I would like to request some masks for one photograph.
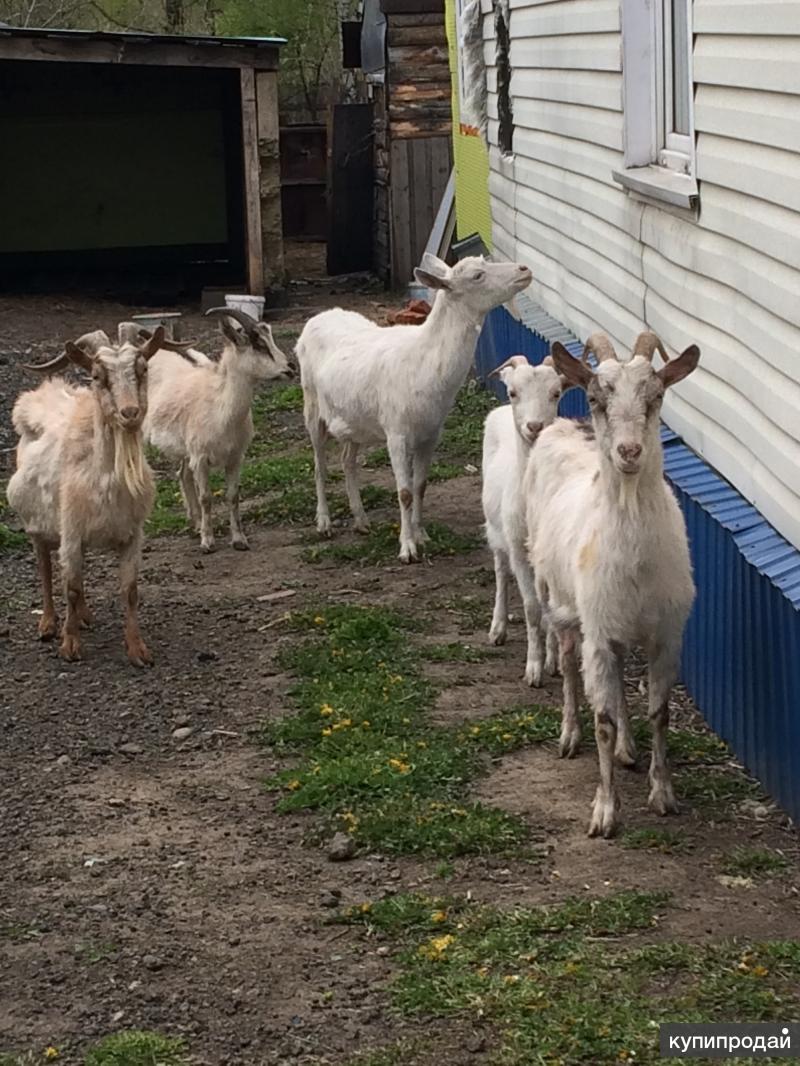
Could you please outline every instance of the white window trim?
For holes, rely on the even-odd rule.
[[[698,192],[695,169],[693,90],[689,96],[690,135],[682,135],[666,129],[665,100],[671,98],[672,63],[665,61],[663,31],[665,11],[670,11],[669,0],[622,0],[624,143],[624,170],[613,171],[613,179],[639,196],[694,210],[697,204]],[[693,86],[692,59],[692,0],[689,0],[688,67],[690,82]]]

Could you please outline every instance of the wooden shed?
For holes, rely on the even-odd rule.
[[[375,138],[375,270],[394,285],[407,285],[423,252],[450,174],[452,163],[451,85],[443,0],[379,0],[385,20],[385,70],[369,76],[373,86]]]
[[[26,29],[0,27],[0,142],[7,148],[5,165],[0,170],[0,278],[19,279],[31,274],[119,271],[149,275],[172,270],[204,284],[239,283],[256,295],[283,279],[277,73],[281,40]]]

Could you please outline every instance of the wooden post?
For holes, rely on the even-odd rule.
[[[264,277],[262,243],[261,206],[259,183],[258,127],[256,99],[256,78],[254,68],[242,68],[240,74],[243,154],[246,245],[247,285],[250,295],[264,295]]]
[[[258,130],[258,153],[260,172],[259,185],[263,271],[266,286],[282,286],[284,282],[284,266],[281,197],[280,149],[277,73],[273,71],[257,71],[256,77],[257,124]]]

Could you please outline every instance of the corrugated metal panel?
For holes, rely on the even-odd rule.
[[[729,743],[746,766],[796,819],[800,819],[800,560],[800,554],[736,490],[684,444],[674,430],[662,426],[665,474],[675,492],[686,519],[698,596],[686,630],[681,677],[712,728]],[[582,346],[555,318],[529,300],[520,300],[522,316],[518,322],[503,308],[490,313],[478,343],[477,368],[482,378],[514,352],[525,353],[533,364],[541,362],[552,340],[567,335],[566,347],[577,356]],[[583,417],[588,413],[583,391],[571,390],[562,400],[558,413],[568,417]]]

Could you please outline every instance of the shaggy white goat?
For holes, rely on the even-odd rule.
[[[595,438],[584,427],[562,418],[542,432],[530,458],[525,480],[530,552],[538,593],[547,621],[559,631],[564,693],[561,755],[575,755],[580,738],[577,703],[577,642],[582,638],[583,679],[594,713],[601,774],[588,834],[610,836],[616,829],[619,800],[614,781],[614,757],[631,766],[636,757],[625,705],[623,670],[625,651],[633,645],[643,646],[648,659],[649,717],[653,733],[649,804],[659,815],[677,811],[665,751],[669,717],[668,696],[678,672],[683,630],[695,595],[685,525],[675,498],[665,481],[658,420],[665,389],[680,382],[697,367],[700,352],[695,344],[657,371],[650,365],[656,348],[667,358],[658,337],[647,331],[638,337],[630,361],[621,364],[607,336],[598,333],[588,340],[582,361],[574,359],[559,343],[552,346],[555,365],[571,384],[583,386],[588,395]],[[595,373],[585,359],[592,350],[600,362]]]
[[[121,326],[117,345],[100,330],[67,344],[63,355],[33,369],[50,373],[74,364],[92,374],[91,388],[75,388],[59,378],[46,381],[38,389],[21,394],[11,415],[20,439],[17,451],[17,469],[8,484],[7,497],[34,542],[43,595],[43,613],[39,623],[40,638],[48,641],[56,634],[56,614],[53,600],[51,551],[58,546],[67,608],[59,654],[68,661],[81,658],[79,627],[91,621],[83,589],[83,561],[86,548],[116,551],[119,555],[121,592],[125,610],[125,645],[130,662],[140,667],[153,661],[139,630],[137,581],[144,522],[154,502],[154,483],[143,453],[141,426],[147,407],[147,364],[164,340],[162,327],[143,345],[132,344]]]
[[[522,490],[522,482],[530,452],[543,428],[554,421],[565,382],[554,370],[552,358],[548,356],[541,366],[533,367],[523,355],[515,355],[493,372],[505,384],[510,404],[492,409],[485,422],[483,445],[483,475],[482,498],[488,544],[493,553],[496,585],[494,610],[489,635],[489,642],[496,645],[505,643],[508,617],[508,583],[513,573],[523,600],[527,632],[526,683],[538,687],[542,684],[543,668],[552,674],[556,666],[555,638],[543,626],[531,568],[526,551],[527,532],[525,499]]]
[[[211,552],[215,547],[212,518],[212,498],[209,482],[210,469],[219,468],[225,472],[232,547],[245,551],[249,546],[241,524],[239,509],[239,486],[242,461],[254,434],[251,407],[255,390],[261,381],[293,375],[285,354],[275,345],[270,327],[233,308],[213,308],[205,314],[220,316],[225,345],[218,363],[182,344],[160,351],[151,364],[148,413],[144,427],[146,438],[169,457],[180,461],[179,480],[189,519],[200,534],[202,551]]]
[[[331,524],[325,490],[326,466],[325,443],[328,435],[341,442],[346,488],[356,530],[364,531],[369,527],[355,475],[359,448],[386,440],[397,488],[401,514],[400,559],[405,562],[417,561],[427,537],[422,525],[422,507],[429,466],[446,417],[472,363],[479,333],[485,314],[531,284],[531,272],[525,265],[487,262],[481,257],[466,258],[452,268],[432,256],[425,256],[424,268],[414,271],[418,282],[437,291],[431,313],[423,325],[380,327],[356,313],[335,308],[313,317],[306,325],[298,341],[297,352],[303,386],[305,422],[314,448],[317,498],[317,529],[329,535]]]

